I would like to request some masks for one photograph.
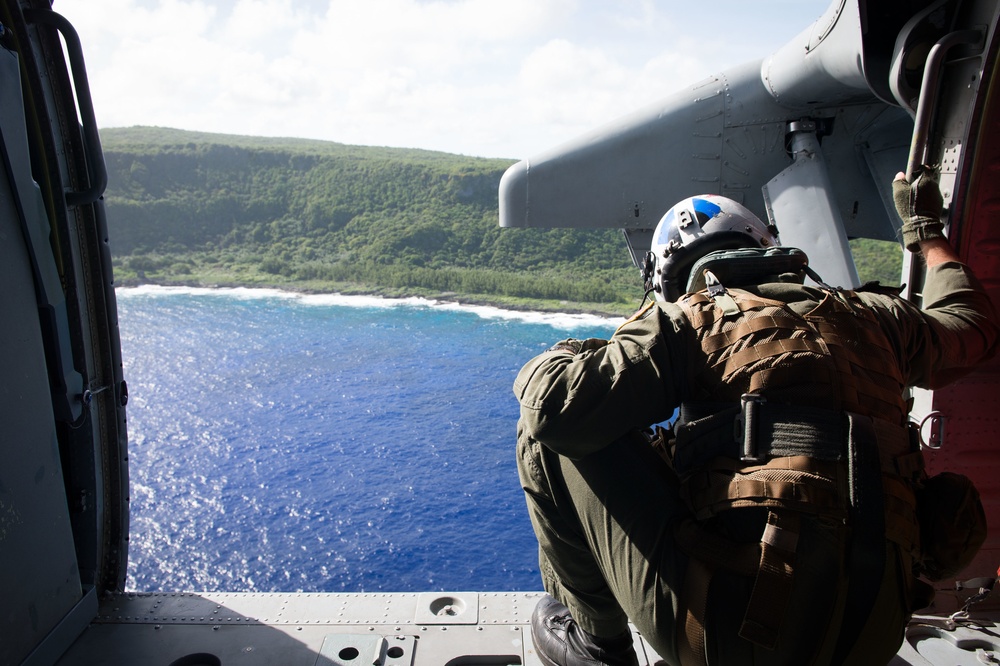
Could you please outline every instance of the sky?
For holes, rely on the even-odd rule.
[[[543,151],[669,95],[708,76],[774,52],[819,18],[831,0],[356,0],[55,0],[53,9],[73,22],[82,41],[98,123],[101,128],[149,125],[219,133],[320,139],[349,144],[420,148],[475,156],[523,159]]]

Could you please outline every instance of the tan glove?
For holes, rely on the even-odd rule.
[[[912,252],[918,251],[920,241],[944,237],[943,230],[944,226],[940,219],[943,208],[943,200],[938,183],[938,172],[936,168],[925,167],[912,184],[906,181],[904,174],[898,174],[892,184],[894,201],[897,212],[903,223],[901,227],[903,245]]]

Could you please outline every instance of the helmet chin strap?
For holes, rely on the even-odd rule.
[[[823,281],[820,275],[807,265],[805,269],[806,274],[818,285],[823,289],[827,291],[836,291],[836,289]]]
[[[655,291],[654,277],[655,273],[656,262],[654,253],[650,250],[645,253],[643,260],[643,264],[640,268],[641,275],[647,298],[651,292]]]

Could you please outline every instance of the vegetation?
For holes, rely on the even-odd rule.
[[[575,308],[619,314],[630,313],[642,297],[641,284],[618,231],[499,229],[496,195],[500,178],[512,160],[474,158],[431,151],[352,146],[319,141],[219,135],[158,128],[138,127],[101,131],[110,178],[106,200],[117,278],[125,284],[135,281],[213,285],[247,284],[350,293],[440,295],[517,306],[529,299],[532,307]],[[878,251],[870,251],[871,278],[898,283],[898,269],[885,280],[886,258]]]
[[[901,282],[903,257],[900,244],[893,241],[878,241],[867,239],[855,239],[850,242],[853,257],[862,282],[873,281],[879,281],[884,285],[899,286]]]

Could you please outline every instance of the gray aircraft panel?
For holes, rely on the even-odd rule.
[[[742,203],[763,220],[768,216],[762,188],[793,164],[788,149],[789,126],[799,116],[776,103],[760,80],[760,63],[750,63],[692,86],[648,108],[562,146],[516,164],[505,174],[500,187],[500,222],[502,226],[600,228],[626,229],[634,261],[648,248],[647,237],[660,218],[676,201],[698,194],[721,194]],[[827,185],[833,208],[843,229],[838,235],[893,240],[897,230],[888,212],[892,200],[887,186],[906,155],[912,123],[905,111],[870,102],[862,105],[815,110],[823,161],[837,178]],[[804,246],[806,253],[815,254],[823,246]],[[835,270],[845,276],[853,274],[853,266]],[[781,231],[786,222],[779,216],[773,220]],[[793,217],[786,224],[799,226],[804,220]],[[810,223],[809,211],[796,210]]]
[[[310,666],[351,666],[364,663],[379,666],[453,666],[477,664],[538,666],[542,663],[532,642],[529,621],[541,592],[430,592],[424,593],[289,594],[269,593],[157,593],[110,595],[102,599],[97,619],[58,662],[58,666],[89,666],[93,664],[220,664]],[[954,622],[937,617],[916,616],[906,630],[906,638],[890,666],[929,666],[942,663],[968,665],[989,662],[976,660],[1000,651],[996,614],[976,614],[974,620]],[[663,660],[634,627],[630,627],[639,665],[663,664]]]
[[[783,149],[783,112],[770,99],[759,78],[759,61],[701,82],[567,144],[519,163],[506,172],[500,187],[500,222],[502,226],[651,229],[670,206],[685,197],[700,193],[722,194],[744,200],[757,214],[765,214],[759,196],[747,197],[790,161]]]
[[[859,4],[835,0],[820,19],[763,61],[753,61],[704,80],[581,137],[516,164],[506,172],[500,187],[500,226],[508,227],[622,228],[625,232],[634,261],[638,262],[650,233],[663,213],[681,199],[701,193],[720,194],[740,202],[764,220],[768,216],[762,188],[793,163],[788,149],[791,125],[806,119],[816,122],[821,155],[829,172],[837,175],[827,186],[839,237],[896,240],[898,223],[893,214],[889,183],[906,159],[914,123],[907,111],[879,100],[867,81]],[[800,228],[810,220],[792,219],[787,223]],[[847,276],[854,272],[852,266],[834,269]],[[778,217],[773,220],[781,230],[784,221]],[[797,214],[809,213],[800,206],[793,210]],[[803,247],[815,254],[821,247]]]
[[[834,0],[821,17],[778,50],[763,61],[761,75],[774,98],[784,107],[801,112],[816,108],[842,104],[867,103],[875,99],[866,79],[863,58],[858,56],[862,51],[862,31],[859,4],[844,0]]]

